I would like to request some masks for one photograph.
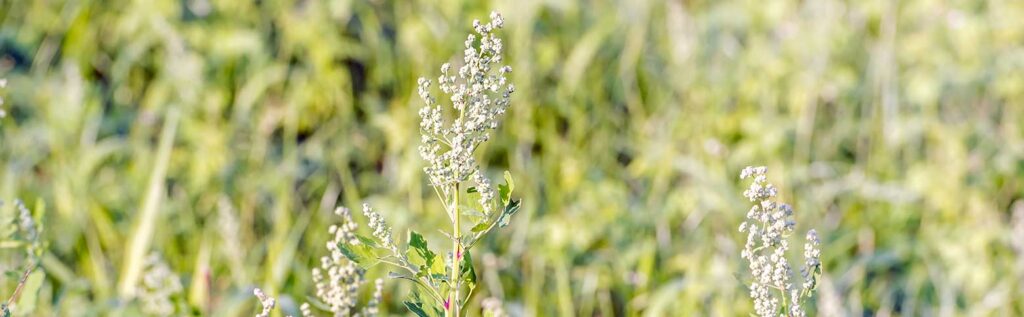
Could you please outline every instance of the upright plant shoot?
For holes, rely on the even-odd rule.
[[[776,202],[777,190],[772,184],[767,182],[767,167],[745,167],[740,175],[740,179],[753,178],[753,181],[743,195],[754,204],[746,215],[747,220],[741,224],[738,231],[747,233],[747,238],[741,257],[747,260],[753,280],[750,285],[750,294],[753,299],[756,314],[763,317],[776,316],[805,316],[804,303],[811,298],[817,286],[817,280],[821,273],[820,252],[819,242],[815,229],[807,232],[804,254],[805,262],[801,272],[803,280],[802,285],[796,285],[792,280],[793,271],[786,257],[789,246],[788,239],[794,230],[793,209],[788,204]]]
[[[347,257],[365,268],[380,263],[386,263],[398,269],[391,277],[413,281],[418,287],[404,305],[418,316],[459,316],[475,290],[477,281],[470,250],[480,239],[494,228],[508,226],[511,216],[520,208],[520,201],[511,199],[514,184],[509,172],[504,172],[505,183],[495,189],[474,157],[476,150],[489,139],[489,131],[497,128],[510,103],[514,87],[506,78],[512,68],[502,64],[503,43],[492,33],[504,25],[500,14],[492,12],[488,23],[473,21],[474,33],[466,37],[463,64],[455,70],[449,62],[442,65],[437,80],[440,91],[448,97],[440,101],[434,98],[431,92],[432,82],[425,78],[418,79],[418,93],[425,105],[419,110],[421,137],[420,154],[427,164],[424,171],[451,224],[450,231],[442,231],[451,240],[451,250],[445,257],[431,250],[423,236],[413,230],[406,236],[406,250],[400,250],[382,216],[364,204],[364,213],[370,220],[371,237],[356,236],[338,247]]]

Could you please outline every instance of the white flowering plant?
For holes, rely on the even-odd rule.
[[[451,64],[442,64],[437,82],[441,92],[449,97],[450,104],[443,105],[431,95],[431,80],[423,78],[418,79],[418,93],[425,104],[419,111],[421,136],[420,154],[428,164],[424,171],[451,224],[451,232],[442,231],[451,241],[451,249],[446,257],[430,249],[424,236],[414,231],[408,232],[404,249],[400,249],[383,217],[367,205],[363,205],[363,212],[368,218],[373,237],[365,237],[352,233],[338,245],[338,251],[364,269],[384,262],[396,269],[389,276],[414,282],[416,286],[405,306],[418,316],[460,316],[462,309],[470,299],[477,285],[477,277],[470,250],[481,238],[497,227],[506,227],[521,205],[521,201],[512,199],[514,184],[510,172],[504,172],[505,183],[495,189],[474,157],[474,153],[489,137],[489,131],[497,128],[510,103],[510,97],[516,88],[506,78],[512,67],[502,65],[503,42],[492,33],[503,26],[502,15],[493,12],[488,23],[473,21],[474,34],[470,34],[465,42],[463,63],[454,74]]]
[[[19,200],[14,200],[13,208],[5,208],[4,202],[0,201],[0,231],[0,249],[12,249],[15,254],[4,253],[5,259],[10,262],[4,263],[4,274],[11,277],[18,277],[17,284],[5,301],[0,302],[0,317],[6,317],[14,315],[23,315],[31,313],[36,303],[36,297],[45,277],[45,273],[39,267],[43,255],[48,245],[41,240],[43,227],[40,221],[44,208],[41,202],[37,204],[35,215]]]
[[[43,225],[37,220],[42,219],[45,208],[41,201],[37,202],[34,217],[32,211],[28,209],[22,201],[15,199],[12,208],[0,208],[0,249],[8,249],[17,250],[16,253],[25,252],[21,255],[4,253],[4,258],[8,260],[16,260],[20,257],[22,264],[4,263],[7,267],[4,273],[9,276],[18,277],[17,284],[7,299],[0,302],[0,317],[8,317],[16,314],[23,315],[31,313],[35,304],[37,294],[43,282],[45,274],[39,267],[43,253],[47,250],[47,244],[42,241]],[[0,89],[6,88],[7,80],[0,77]],[[0,119],[6,117],[7,112],[4,108],[0,107]],[[5,105],[3,96],[0,96],[0,106]],[[4,206],[4,202],[0,201],[0,206]]]
[[[801,270],[803,285],[794,284],[792,276],[793,272],[787,257],[789,246],[788,238],[792,235],[796,224],[793,218],[793,210],[790,205],[775,201],[779,190],[766,180],[767,167],[745,167],[740,174],[741,179],[753,178],[749,188],[742,193],[746,198],[755,203],[746,215],[746,220],[739,226],[739,231],[747,233],[747,239],[740,257],[747,260],[752,279],[749,290],[754,302],[754,308],[757,316],[787,316],[800,317],[805,316],[805,302],[812,297],[817,287],[817,281],[822,271],[820,259],[820,242],[814,229],[807,231],[804,254],[805,262]]]
[[[343,222],[339,225],[332,225],[327,229],[333,238],[325,244],[329,254],[320,258],[320,267],[311,269],[316,290],[314,298],[300,306],[301,317],[314,317],[313,307],[330,312],[332,316],[353,317],[373,317],[379,315],[379,308],[383,295],[383,282],[380,278],[375,281],[375,291],[372,298],[364,305],[359,307],[358,294],[361,287],[365,282],[364,276],[365,270],[359,267],[343,255],[342,250],[339,246],[355,242],[357,225],[353,220],[349,209],[342,207],[335,209],[336,215],[342,218]],[[266,295],[261,289],[257,288],[253,292],[260,302],[263,310],[255,316],[260,317],[268,317],[276,304],[275,298]]]
[[[175,299],[181,296],[184,289],[177,273],[173,271],[170,267],[157,252],[153,252],[146,258],[140,287],[137,292],[136,297],[141,307],[141,312],[148,316],[171,316],[182,311],[177,303]]]

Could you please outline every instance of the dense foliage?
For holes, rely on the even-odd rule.
[[[500,181],[505,169],[515,176],[516,196],[527,197],[511,224],[479,242],[472,257],[481,275],[466,311],[478,311],[487,298],[498,298],[508,314],[532,316],[695,315],[745,315],[755,311],[744,283],[743,234],[736,231],[751,206],[736,175],[748,164],[768,165],[782,198],[796,209],[796,233],[816,229],[821,242],[821,276],[808,310],[820,315],[1024,315],[1024,123],[1024,3],[1017,1],[586,1],[505,1],[195,0],[111,1],[0,0],[0,77],[9,81],[1,91],[7,116],[0,121],[0,199],[23,199],[41,226],[39,266],[31,294],[31,315],[136,315],[149,309],[137,286],[156,281],[181,284],[158,292],[176,314],[251,315],[261,310],[252,289],[259,285],[287,314],[295,314],[314,284],[310,269],[319,265],[336,205],[359,210],[365,201],[385,217],[398,237],[414,226],[431,246],[447,246],[445,235],[429,228],[447,228],[417,149],[421,140],[417,78],[459,54],[471,21],[495,10],[504,13],[502,38],[516,93],[503,123],[476,154],[488,177]],[[27,257],[10,236],[0,236],[3,299],[16,288]],[[412,287],[386,280],[381,308],[384,315],[407,315],[402,302]],[[387,278],[387,269],[367,270],[365,279]],[[3,217],[19,214],[13,204],[3,205]],[[360,294],[365,301],[375,291],[368,285]]]

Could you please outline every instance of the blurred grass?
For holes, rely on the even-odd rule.
[[[737,226],[747,209],[736,177],[741,166],[763,163],[797,211],[800,231],[815,227],[824,238],[825,279],[815,307],[820,315],[933,315],[1004,316],[1024,314],[1024,268],[1010,242],[1010,205],[1024,194],[1024,4],[1013,1],[637,1],[578,3],[563,1],[472,2],[450,1],[14,1],[0,1],[0,74],[11,81],[5,93],[10,116],[1,123],[3,199],[43,200],[53,209],[44,219],[49,250],[42,263],[47,275],[36,312],[40,315],[133,314],[114,284],[126,280],[140,248],[160,252],[186,284],[189,310],[195,314],[245,315],[257,308],[250,287],[263,286],[291,312],[311,289],[309,270],[322,254],[333,206],[372,203],[400,233],[411,226],[428,233],[445,219],[424,184],[418,153],[416,77],[431,74],[460,48],[471,21],[497,9],[506,16],[505,42],[518,91],[507,121],[481,153],[496,180],[504,168],[514,174],[527,204],[512,225],[482,245],[493,253],[478,255],[487,295],[503,296],[509,310],[529,316],[592,315],[741,315],[752,311],[741,281]],[[180,113],[164,181],[150,185],[161,159],[158,142],[174,111]],[[390,314],[405,315],[398,305],[409,287],[390,281],[385,292]],[[150,189],[162,187],[152,216],[142,207]],[[133,231],[135,224],[149,217],[158,220],[152,230]]]

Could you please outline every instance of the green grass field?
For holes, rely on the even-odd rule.
[[[815,228],[822,239],[823,278],[809,310],[816,316],[1024,316],[1024,1],[902,1],[572,1],[202,0],[106,1],[0,0],[0,77],[9,81],[1,91],[7,116],[0,121],[0,194],[3,219],[15,219],[14,198],[24,201],[41,229],[39,256],[28,256],[11,220],[0,226],[0,298],[6,299],[31,261],[39,264],[13,312],[17,316],[138,316],[143,304],[131,294],[151,252],[160,255],[182,290],[169,295],[173,315],[251,316],[260,310],[252,289],[259,286],[278,299],[278,314],[298,315],[298,305],[314,293],[310,269],[318,265],[336,205],[356,209],[368,202],[389,220],[397,237],[414,228],[434,246],[444,246],[447,218],[427,182],[419,154],[418,76],[436,76],[440,63],[455,62],[472,22],[498,10],[506,17],[501,35],[517,90],[505,120],[477,155],[495,181],[508,169],[524,205],[509,225],[479,243],[473,255],[481,283],[466,315],[478,316],[482,299],[497,296],[511,316],[746,316],[754,311],[745,284],[749,274],[740,254],[746,236],[736,230],[749,208],[738,174],[746,165],[767,165],[783,200],[794,205],[798,233]],[[383,314],[411,315],[402,304],[412,285],[385,279]],[[386,278],[386,266],[367,270],[367,279]],[[370,282],[361,295],[371,297]]]

